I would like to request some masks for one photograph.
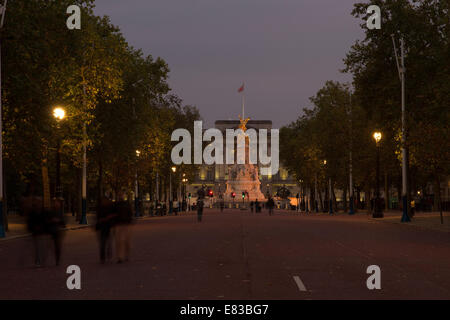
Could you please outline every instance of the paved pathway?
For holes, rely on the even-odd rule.
[[[155,218],[140,220],[133,226],[133,249],[131,262],[123,264],[112,263],[101,265],[98,260],[98,246],[95,231],[90,228],[70,231],[66,233],[61,267],[54,267],[51,257],[47,261],[48,266],[36,268],[32,265],[30,237],[0,242],[0,299],[11,298],[114,299],[118,298],[141,299],[410,299],[427,298],[450,299],[450,233],[373,221],[363,214],[352,217],[346,216],[276,214],[272,217],[264,213],[256,215],[236,210],[226,210],[223,214],[213,210],[206,210],[203,222],[199,224],[193,215]],[[69,291],[66,286],[66,268],[70,265],[79,265],[82,271],[82,290]],[[366,268],[371,265],[378,265],[381,269],[381,290],[368,290]]]

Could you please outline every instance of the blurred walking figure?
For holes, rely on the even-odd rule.
[[[64,220],[62,216],[62,201],[56,198],[52,198],[52,206],[49,210],[44,208],[45,224],[45,229],[46,233],[50,235],[54,246],[54,253],[55,261],[56,265],[59,265],[61,255],[62,245],[63,232],[63,228],[65,228],[65,224]]]
[[[220,203],[220,211],[223,212],[225,204],[224,205],[224,200],[221,200]]]
[[[27,226],[28,230],[32,235],[33,244],[34,250],[34,260],[36,266],[40,266],[43,260],[43,253],[44,255],[43,246],[43,236],[45,232],[45,217],[44,215],[42,198],[29,194],[22,199],[21,207],[22,205],[22,211],[25,215],[27,220]]]
[[[173,211],[175,215],[178,215],[179,207],[179,203],[177,199],[176,198],[173,202]]]
[[[97,217],[96,228],[98,235],[99,239],[100,255],[100,260],[103,264],[106,260],[110,260],[112,257],[112,227],[115,221],[116,217],[113,206],[113,202],[105,196],[100,199],[99,207],[97,209]]]
[[[121,263],[129,260],[130,250],[131,245],[130,242],[131,231],[132,215],[133,217],[132,210],[130,203],[124,199],[123,193],[120,193],[118,201],[114,205],[117,216],[116,231],[116,240],[117,262]]]
[[[254,206],[254,202],[252,200],[250,203],[251,212],[253,213]]]
[[[272,197],[269,197],[268,201],[267,202],[267,207],[269,211],[269,215],[273,215],[273,209],[275,205],[274,201]]]
[[[413,199],[410,203],[410,217],[414,217],[415,211],[415,200]]]
[[[203,186],[202,188],[198,190],[197,195],[198,195],[197,204],[197,210],[198,222],[200,222],[202,221],[203,209],[204,205],[205,191]]]

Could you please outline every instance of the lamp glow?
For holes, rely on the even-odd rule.
[[[374,140],[375,138],[376,143],[379,143],[380,139],[381,141],[382,136],[381,132],[374,132],[373,135]]]
[[[65,117],[65,111],[64,109],[60,107],[55,107],[57,108],[54,108],[53,112],[53,116],[58,120],[63,120]]]

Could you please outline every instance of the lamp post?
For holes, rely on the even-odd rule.
[[[186,192],[188,180],[187,178],[183,178],[182,180],[184,189],[183,194],[183,204],[186,203],[187,203],[186,198]],[[185,209],[184,211],[188,210],[187,209],[187,204],[184,209]]]
[[[139,193],[138,174],[138,169],[136,165],[135,178],[135,200],[134,198],[135,206],[135,217],[139,217],[140,216],[139,205]],[[136,160],[138,160],[141,152],[138,150],[136,150]]]
[[[403,36],[400,39],[400,57],[398,57],[396,44],[395,40],[395,36],[393,33],[391,36],[392,38],[397,67],[401,84],[401,123],[402,129],[401,140],[402,148],[401,146],[402,156],[402,202],[403,206],[401,222],[410,222],[411,220],[408,214],[408,187],[407,172],[407,168],[406,135],[406,109],[405,102],[406,104],[405,87],[405,77],[406,71],[404,57],[405,59],[404,42]]]
[[[384,216],[383,215],[380,203],[379,181],[380,161],[380,150],[379,143],[383,135],[379,132],[373,132],[373,137],[376,143],[376,194],[374,206],[373,218],[381,218]]]
[[[300,186],[300,196],[298,200],[298,205],[300,213],[302,210],[303,201],[304,197],[303,186],[303,180],[301,179],[299,180]]]
[[[320,212],[319,211],[318,194],[317,177],[317,172],[315,175],[314,198],[314,204],[316,213]]]
[[[80,222],[81,225],[88,225],[87,216],[87,136],[86,121],[84,121],[82,134],[83,138],[83,156],[82,179],[82,214]],[[83,83],[83,104],[86,105],[86,83]]]
[[[173,208],[172,207],[173,204],[172,199],[172,172],[174,173],[176,172],[176,168],[174,165],[172,168],[171,166],[171,171],[169,173],[169,213],[172,213]]]
[[[329,213],[331,216],[334,212],[333,211],[332,194],[332,185],[331,176],[329,179]]]
[[[333,214],[332,197],[332,183],[331,178],[330,176],[328,180],[329,184],[329,209],[328,207],[330,216],[331,215]],[[327,164],[327,160],[323,160],[323,165],[326,166]]]
[[[63,209],[62,202],[63,204],[62,194],[62,190],[60,174],[61,160],[61,139],[59,135],[59,133],[57,137],[56,160],[56,175],[55,194],[55,198],[60,202],[59,211],[60,209],[60,213],[61,217],[63,213]],[[59,131],[60,127],[60,121],[62,121],[65,117],[65,110],[61,107],[55,107],[53,110],[53,115],[57,122],[57,128]]]
[[[1,82],[1,39],[0,42],[0,238],[4,238],[6,236],[5,233],[4,221],[3,212],[3,159],[2,155],[3,151],[2,146],[2,108],[2,96],[1,91],[2,93]],[[4,27],[3,26],[7,3],[7,0],[6,0],[2,6],[0,4],[0,11],[1,17],[0,24],[0,28]]]
[[[349,163],[349,211],[349,215],[353,215],[355,214],[354,207],[354,200],[353,179],[353,156],[352,152],[353,148],[353,131],[352,110],[352,95],[350,91],[350,99],[349,108],[350,114],[349,118],[350,124],[350,142]]]

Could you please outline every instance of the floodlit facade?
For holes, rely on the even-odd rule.
[[[196,197],[198,189],[204,186],[208,189],[213,190],[214,198],[217,199],[224,197],[227,187],[226,183],[228,179],[228,173],[229,165],[225,164],[204,165],[204,164],[200,166],[196,179],[193,182],[188,184],[186,192],[193,197]],[[258,162],[259,176],[261,184],[260,189],[266,198],[270,195],[274,196],[279,188],[283,187],[287,188],[291,193],[294,198],[299,191],[298,185],[294,179],[281,164],[278,173],[274,175],[262,175],[260,170],[261,166]],[[269,156],[271,151],[270,140],[270,131],[272,128],[272,121],[268,120],[249,120],[247,124],[247,129],[254,129],[258,133],[258,129],[268,129],[268,135],[267,140],[268,144],[268,150]],[[237,129],[240,123],[240,120],[217,120],[215,123],[215,128],[220,130],[225,137],[226,129]],[[236,201],[242,200],[241,195],[236,195]],[[226,151],[226,142],[224,138],[224,154]],[[266,199],[258,199],[264,201]]]

